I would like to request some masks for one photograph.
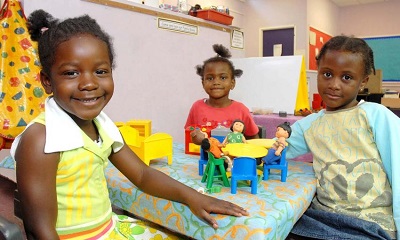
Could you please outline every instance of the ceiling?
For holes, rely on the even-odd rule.
[[[391,1],[389,0],[330,0],[338,6],[341,7],[351,6],[364,4],[375,3],[387,1]]]

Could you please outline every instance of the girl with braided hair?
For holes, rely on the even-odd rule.
[[[113,95],[114,87],[112,72],[114,65],[114,55],[110,36],[102,30],[95,20],[86,15],[59,21],[43,10],[37,10],[30,15],[28,28],[32,39],[38,42],[39,56],[42,67],[40,79],[46,93],[53,94],[45,101],[45,111],[30,123],[25,130],[15,140],[11,149],[11,154],[16,162],[16,170],[23,220],[28,239],[176,239],[173,234],[154,229],[138,220],[114,214],[112,210],[104,171],[109,161],[137,187],[148,194],[182,203],[188,206],[194,214],[214,228],[219,228],[216,220],[209,213],[225,214],[236,216],[248,215],[247,211],[237,205],[199,193],[195,190],[144,164],[125,143],[118,129],[110,118],[102,111]]]
[[[317,179],[316,194],[309,208],[293,227],[290,237],[294,239],[400,239],[400,176],[398,172],[400,168],[400,150],[399,146],[400,120],[396,115],[384,106],[376,103],[356,100],[358,93],[366,86],[370,74],[375,71],[373,51],[363,39],[347,36],[335,36],[325,43],[317,57],[318,73],[317,81],[318,91],[326,105],[326,109],[310,115],[296,122],[291,126],[292,132],[288,142],[286,157],[290,159],[309,152],[313,153],[313,168]]]

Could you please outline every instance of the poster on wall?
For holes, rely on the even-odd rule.
[[[314,28],[310,27],[309,28],[309,70],[317,70],[316,57],[319,53],[319,52],[322,47],[332,36],[329,35]]]
[[[231,47],[234,48],[240,49],[244,49],[244,33],[241,31],[237,30],[233,30],[231,34]]]

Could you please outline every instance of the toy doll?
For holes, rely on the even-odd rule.
[[[222,144],[225,146],[229,143],[247,143],[243,133],[245,130],[245,126],[243,121],[237,119],[235,120],[234,120],[230,128],[232,132],[227,135]]]
[[[207,133],[201,131],[201,130],[197,129],[191,132],[191,134],[192,142],[196,144],[200,144],[202,149],[207,152],[211,152],[215,158],[225,158],[225,162],[227,165],[226,171],[230,172],[233,166],[233,165],[232,161],[228,155],[229,153],[226,151],[222,151],[221,147],[224,147],[224,145],[220,143],[218,139],[212,137],[208,137]]]
[[[276,141],[268,151],[268,154],[261,160],[266,164],[270,165],[274,164],[277,164],[281,157],[281,153],[283,150],[287,145],[286,139],[290,137],[291,133],[291,129],[290,124],[289,122],[285,122],[277,126],[276,137]]]

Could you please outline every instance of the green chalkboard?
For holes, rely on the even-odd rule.
[[[372,49],[374,53],[375,65],[375,69],[382,69],[383,77],[383,81],[400,81],[400,36],[389,36],[387,37],[380,37],[364,38],[364,39]]]

